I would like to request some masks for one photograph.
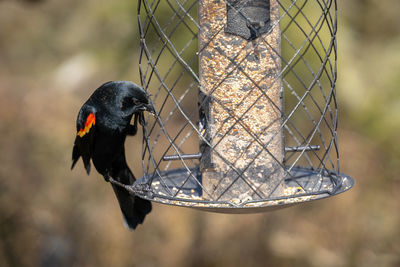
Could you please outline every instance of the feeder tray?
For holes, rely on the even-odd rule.
[[[159,203],[225,213],[247,213],[267,211],[337,195],[350,189],[354,184],[354,179],[340,172],[337,133],[337,113],[336,88],[337,68],[336,42],[337,12],[336,1],[298,0],[139,0],[138,5],[138,21],[140,36],[139,72],[143,88],[150,93],[157,113],[155,118],[148,116],[143,129],[142,164],[143,176],[132,185],[121,185],[134,194],[146,199]]]
[[[305,168],[298,167],[291,170],[291,178],[285,179],[285,185],[284,194],[286,195],[279,198],[269,198],[253,200],[249,195],[243,202],[239,199],[233,199],[230,201],[210,201],[202,197],[202,188],[198,182],[201,182],[201,173],[198,167],[190,170],[182,169],[177,169],[167,172],[154,174],[138,179],[135,184],[127,188],[138,196],[158,203],[198,209],[205,211],[223,213],[233,213],[237,214],[265,212],[283,208],[310,201],[322,199],[342,193],[352,188],[354,184],[354,180],[350,177],[344,174],[336,175],[326,173],[324,174],[317,170],[312,170]],[[147,186],[151,183],[151,187]],[[181,188],[178,187],[183,184]]]

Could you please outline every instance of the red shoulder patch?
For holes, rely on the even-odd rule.
[[[92,126],[95,125],[95,118],[94,113],[90,113],[87,118],[85,124],[84,128],[79,130],[77,134],[78,136],[82,137],[89,132]]]

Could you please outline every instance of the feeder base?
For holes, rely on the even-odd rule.
[[[154,174],[150,174],[139,179],[131,187],[133,192],[137,195],[148,200],[163,204],[192,208],[211,212],[241,214],[242,213],[256,213],[270,211],[306,202],[325,198],[345,192],[354,186],[354,180],[350,177],[344,174],[338,174],[329,173],[321,174],[321,170],[315,170],[299,167],[294,167],[290,171],[292,177],[285,179],[285,185],[284,194],[281,196],[263,199],[252,199],[249,197],[244,200],[234,199],[230,201],[219,201],[207,200],[202,197],[202,189],[195,179],[201,182],[201,174],[198,168],[191,168],[190,172],[186,169],[177,169],[166,172],[161,172]]]

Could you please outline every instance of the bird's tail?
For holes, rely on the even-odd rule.
[[[147,214],[151,212],[152,208],[151,202],[147,200],[138,197],[130,193],[124,188],[115,184],[112,184],[113,189],[117,198],[123,215],[125,226],[130,230],[134,230],[138,224],[142,224]],[[136,179],[131,171],[128,166],[126,162],[124,152],[123,150],[119,157],[114,160],[113,165],[110,171],[109,175],[115,180],[123,184],[130,185],[134,183]]]
[[[130,230],[134,230],[138,224],[142,224],[144,220],[146,215],[151,212],[152,208],[151,202],[147,200],[132,195],[128,193],[128,191],[121,187],[113,184],[112,186],[117,198],[123,215],[124,221],[125,226]]]

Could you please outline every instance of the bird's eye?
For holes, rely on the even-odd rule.
[[[129,97],[125,97],[122,101],[122,109],[124,110],[130,108],[134,105],[135,105],[134,101],[135,100]]]

